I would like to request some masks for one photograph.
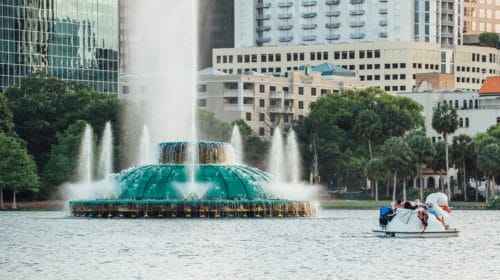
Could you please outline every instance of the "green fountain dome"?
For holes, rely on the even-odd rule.
[[[155,164],[136,167],[121,172],[115,179],[121,190],[119,199],[132,199],[136,200],[149,199],[169,199],[173,200],[194,199],[206,199],[210,200],[231,199],[267,199],[271,196],[265,192],[263,188],[264,184],[268,183],[270,178],[268,174],[257,169],[245,166],[237,165],[205,164],[196,165],[195,182],[195,186],[190,186],[188,166],[183,164]]]

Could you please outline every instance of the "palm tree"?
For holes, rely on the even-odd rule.
[[[382,159],[378,157],[374,157],[376,158],[373,158],[366,164],[365,169],[365,175],[369,178],[374,181],[375,193],[375,201],[378,201],[379,197],[378,192],[378,179],[382,179],[387,177],[387,169]]]
[[[435,109],[432,118],[432,126],[438,133],[442,134],[445,144],[445,153],[446,175],[446,180],[448,197],[451,199],[451,191],[449,179],[449,167],[448,144],[448,135],[454,132],[458,127],[458,117],[457,113],[455,109],[451,108],[445,103]]]
[[[424,166],[431,163],[435,154],[435,150],[430,139],[425,136],[425,132],[421,131],[415,131],[407,136],[406,140],[409,146],[413,153],[413,159],[419,171],[419,192],[420,200],[422,201],[424,200],[423,185],[423,175],[422,170]]]
[[[472,138],[464,134],[460,134],[460,135],[453,137],[452,144],[452,154],[454,159],[462,166],[463,172],[463,181],[464,201],[467,201],[467,194],[466,189],[467,191],[466,185],[467,187],[466,178],[467,173],[466,170],[466,159],[471,158],[474,152],[473,150],[474,148]]]
[[[383,144],[380,151],[383,156],[383,160],[385,165],[389,171],[393,174],[394,179],[393,186],[393,194],[392,199],[396,201],[396,194],[397,174],[406,168],[411,161],[411,151],[407,144],[404,142],[402,137],[392,137],[387,140]]]

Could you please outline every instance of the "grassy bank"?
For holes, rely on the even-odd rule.
[[[389,206],[392,201],[385,200],[377,202],[373,200],[335,200],[331,201],[320,201],[321,209],[378,209],[382,206]],[[453,208],[459,210],[477,210],[484,209],[484,202],[462,202],[453,202],[449,205]]]

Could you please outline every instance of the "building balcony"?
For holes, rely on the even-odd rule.
[[[326,40],[336,40],[340,39],[340,35],[338,34],[327,34],[325,37]]]
[[[303,29],[315,29],[317,26],[317,24],[302,24],[301,27]]]
[[[245,97],[249,97],[251,98],[255,97],[255,94],[253,90],[243,90],[242,94],[244,98]]]
[[[294,98],[294,94],[290,92],[284,92],[284,98],[288,100],[293,100]]]
[[[256,30],[258,32],[264,31],[268,31],[271,30],[271,26],[258,26]]]
[[[350,3],[353,4],[360,4],[364,3],[364,0],[350,0]]]
[[[388,36],[387,32],[379,32],[379,37],[382,38],[387,38]]]
[[[326,0],[325,3],[327,5],[338,5],[340,2],[340,0]]]
[[[271,41],[271,38],[269,37],[258,37],[256,41],[258,42],[256,43],[266,43]]]
[[[200,99],[207,99],[208,94],[206,93],[208,92],[198,92],[197,94],[197,98]]]
[[[326,23],[325,26],[327,28],[338,28],[340,27],[340,23]]]
[[[269,92],[269,98],[272,99],[282,99],[283,97],[283,92],[277,91],[273,91],[275,92]]]
[[[228,111],[238,111],[239,107],[238,104],[224,104],[223,106],[223,110]]]
[[[293,14],[292,16],[292,13],[282,13],[277,15],[278,19],[288,19],[292,18]]]
[[[388,24],[389,23],[385,20],[381,20],[380,22],[379,20],[379,25],[382,26],[387,26]]]
[[[238,97],[239,95],[239,91],[236,89],[226,89],[228,90],[224,90],[223,95],[225,97]]]
[[[279,38],[278,36],[278,41],[281,42],[289,42],[293,40],[293,36],[280,36]]]
[[[293,27],[293,25],[279,25],[277,29],[280,30],[291,30]]]
[[[388,1],[389,0],[379,0],[379,2],[383,2],[384,3]]]
[[[349,14],[353,16],[362,15],[365,13],[365,10],[351,10],[350,9]]]
[[[256,8],[259,9],[265,8],[269,8],[271,7],[271,3],[257,3]]]
[[[286,1],[284,2],[280,2],[276,5],[279,7],[283,8],[287,7],[291,7],[293,4],[294,3],[290,1]]]
[[[285,107],[279,106],[270,106],[269,108],[269,112],[272,113],[280,113],[293,114],[294,112],[293,108],[289,106],[283,106]]]
[[[383,9],[379,9],[379,14],[387,14],[388,12],[389,11],[385,8],[381,8]]]
[[[315,35],[305,35],[301,37],[301,40],[304,41],[312,41],[316,40],[317,36]]]
[[[450,20],[442,20],[441,23],[442,25],[453,26],[454,26],[454,22]]]
[[[363,33],[351,33],[350,36],[351,39],[360,39],[364,38],[365,34]]]
[[[303,6],[315,6],[317,3],[317,1],[302,1],[301,4]]]
[[[256,16],[256,20],[269,20],[271,17],[271,15],[267,14],[260,14]]]
[[[310,12],[306,13],[302,13],[302,17],[305,18],[313,18],[317,16],[317,13],[315,12]]]
[[[349,25],[351,27],[363,27],[365,24],[365,22],[350,22]]]
[[[325,16],[328,17],[338,17],[340,15],[340,11],[327,11],[326,13],[325,11]]]

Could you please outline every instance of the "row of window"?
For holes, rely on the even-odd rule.
[[[478,109],[479,107],[479,100],[475,99],[476,100],[462,100],[462,107],[459,107],[460,103],[459,100],[454,100],[456,101],[450,100],[444,100],[440,103],[439,101],[437,104],[438,108],[441,104],[446,104],[449,106],[448,107],[457,109]]]
[[[485,80],[483,79],[478,78],[462,77],[458,77],[457,75],[456,80],[456,82],[459,83],[468,83],[479,84],[483,84]]]
[[[261,54],[259,59],[259,55],[255,54],[236,55],[236,63],[241,63],[274,62],[281,62],[282,58],[282,54],[278,53],[273,54]],[[380,50],[359,50],[357,58],[362,59],[380,58],[381,54]],[[333,51],[333,57],[335,60],[346,59],[356,59],[356,51]],[[305,52],[295,52],[293,53],[289,53],[283,54],[283,59],[286,59],[286,61],[305,61]],[[324,51],[322,52],[309,52],[309,60],[329,60],[329,52]],[[233,55],[217,55],[216,58],[217,63],[233,63],[235,59]]]
[[[388,74],[384,75],[384,80],[406,80],[406,74],[395,74],[389,75],[391,74]],[[381,75],[361,75],[359,76],[361,81],[381,80]]]
[[[469,72],[478,73],[482,73],[484,74],[488,72],[490,74],[495,74],[495,69],[489,69],[477,67],[461,66],[457,66],[456,69],[457,72]]]

